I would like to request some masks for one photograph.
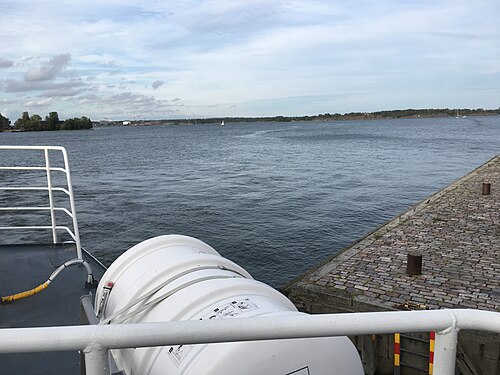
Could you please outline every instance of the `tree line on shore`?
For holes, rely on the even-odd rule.
[[[305,121],[337,121],[360,120],[392,119],[405,118],[415,118],[420,117],[424,118],[437,117],[473,116],[500,115],[500,108],[496,109],[485,109],[481,108],[473,109],[452,109],[448,108],[440,109],[434,109],[413,109],[391,110],[372,112],[351,112],[342,114],[338,113],[329,113],[307,116],[279,116],[257,117],[225,117],[174,119],[148,120],[122,121],[102,121],[94,125],[97,126],[117,126],[126,125],[137,126],[160,125],[181,125],[204,124],[218,124],[222,121],[231,122],[243,122],[247,123],[256,122],[282,122]]]
[[[332,114],[328,113],[309,116],[285,116],[263,117],[229,117],[217,118],[154,120],[142,120],[131,122],[126,121],[130,125],[157,125],[161,124],[165,125],[176,124],[180,125],[212,123],[219,123],[223,120],[234,122],[279,122],[302,121],[330,121],[353,120],[362,120],[398,118],[425,117],[453,117],[459,114],[461,116],[496,115],[500,115],[500,108],[496,109],[485,109],[481,108],[473,109],[453,109],[446,108],[442,109],[413,109],[378,111],[376,112],[353,112],[341,114],[337,113]],[[92,121],[88,118],[84,116],[79,118],[71,118],[60,122],[57,112],[50,112],[43,121],[39,115],[35,114],[30,117],[28,112],[24,112],[21,118],[16,120],[13,130],[26,131],[89,129],[93,127]],[[5,130],[12,130],[9,119],[0,114],[0,131]],[[123,125],[124,121],[107,121],[96,124],[100,126]]]
[[[496,109],[485,109],[481,108],[473,109],[452,109],[448,108],[440,109],[414,109],[392,110],[369,112],[351,112],[342,114],[338,113],[328,113],[309,116],[285,116],[263,117],[251,118],[239,117],[213,118],[182,120],[168,120],[180,123],[217,123],[223,120],[234,122],[274,122],[307,121],[331,121],[354,120],[391,119],[403,118],[426,117],[454,117],[458,115],[463,116],[500,115],[500,108]]]
[[[57,112],[50,112],[43,120],[40,115],[36,114],[29,116],[29,112],[23,112],[22,116],[15,121],[13,130],[22,131],[44,131],[69,130],[90,129],[93,127],[90,119],[84,116],[77,118],[70,118],[63,121],[60,120]],[[10,125],[11,121],[7,118],[0,114],[0,131],[5,130],[12,130]]]

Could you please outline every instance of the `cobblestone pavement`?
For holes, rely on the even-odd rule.
[[[313,285],[329,294],[342,293],[380,307],[403,308],[404,303],[416,308],[474,308],[500,312],[500,155],[487,163],[414,207],[343,251],[319,267],[293,282]],[[406,275],[407,257],[409,253],[422,255],[422,274],[417,276]],[[491,195],[482,195],[482,182],[491,183]]]

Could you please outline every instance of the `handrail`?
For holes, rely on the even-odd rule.
[[[7,191],[14,191],[19,190],[17,191],[26,190],[41,191],[48,190],[48,187],[0,187],[0,190]],[[69,197],[69,192],[67,189],[59,187],[54,187],[53,186],[52,191],[60,191],[66,193]]]
[[[243,318],[212,320],[202,320],[125,324],[31,328],[16,328],[0,329],[0,353],[20,353],[46,351],[81,350],[85,353],[87,375],[109,375],[108,364],[108,350],[113,349],[227,342],[355,335],[384,334],[399,332],[436,332],[434,366],[434,375],[454,375],[458,332],[462,328],[500,333],[500,313],[477,310],[456,309],[450,310],[402,311],[288,316],[276,317]]]
[[[45,161],[44,166],[0,166],[0,170],[37,171],[46,171],[47,186],[43,187],[39,186],[33,186],[13,187],[15,186],[0,187],[0,191],[47,191],[49,202],[49,207],[15,207],[11,206],[5,207],[0,207],[0,211],[41,211],[46,210],[50,211],[51,221],[50,226],[20,226],[0,227],[0,230],[45,230],[49,229],[52,231],[53,243],[58,243],[57,230],[65,230],[75,242],[78,259],[82,259],[82,253],[74,198],[72,185],[67,153],[64,147],[58,146],[0,146],[0,150],[23,150],[27,151],[38,150],[43,151]],[[69,197],[70,209],[55,206],[53,195],[54,191],[63,192]],[[49,151],[58,151],[62,153],[64,165],[64,168],[50,166],[50,158]],[[58,226],[56,220],[56,211],[62,211],[72,219],[72,230],[66,226]],[[52,172],[63,172],[66,176],[66,181],[67,187],[56,187],[52,186]]]

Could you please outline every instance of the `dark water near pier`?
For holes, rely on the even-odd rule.
[[[0,145],[63,145],[69,154],[83,246],[107,264],[133,245],[153,236],[175,233],[197,237],[245,268],[256,278],[278,287],[391,218],[495,156],[500,151],[500,117],[491,117],[388,120],[382,121],[267,123],[212,125],[98,128],[88,131],[37,132],[29,133],[0,133]],[[9,237],[0,232],[2,243],[29,239],[31,235]],[[0,215],[0,227],[7,218]]]

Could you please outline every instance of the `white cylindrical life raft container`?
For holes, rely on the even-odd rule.
[[[229,319],[290,316],[300,314],[290,300],[271,287],[255,280],[241,267],[225,258],[207,244],[191,237],[176,235],[154,237],[136,245],[123,254],[110,266],[101,279],[96,293],[95,308],[101,322],[112,324],[210,319]],[[347,337],[294,339],[160,347],[112,350],[119,368],[130,374],[166,375],[253,374],[301,375],[364,374],[357,350]]]

